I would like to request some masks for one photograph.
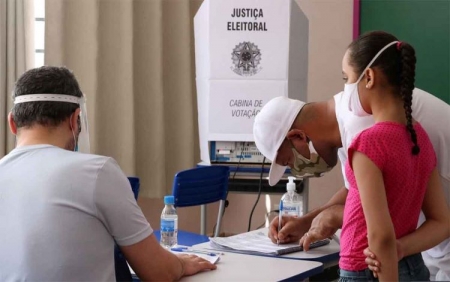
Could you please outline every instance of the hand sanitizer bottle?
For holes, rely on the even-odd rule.
[[[285,216],[302,216],[302,197],[295,191],[296,189],[296,185],[294,181],[297,178],[293,177],[288,177],[289,182],[288,182],[286,187],[287,191],[282,197],[281,199],[283,206],[282,215]]]

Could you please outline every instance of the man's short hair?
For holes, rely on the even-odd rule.
[[[33,94],[59,94],[70,95],[78,97],[82,97],[82,93],[78,83],[74,75],[69,69],[62,67],[43,66],[43,67],[32,69],[24,73],[16,82],[13,94],[13,98],[24,95]],[[71,103],[61,102],[38,101],[16,104],[12,110],[12,115],[17,128],[23,127],[27,128],[37,124],[50,127],[57,126],[72,115],[79,105]]]

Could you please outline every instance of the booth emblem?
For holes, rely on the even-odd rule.
[[[262,68],[258,67],[260,63],[261,59],[261,54],[260,50],[256,44],[249,42],[243,42],[235,46],[232,53],[232,58],[233,66],[230,68],[237,74],[243,76],[252,76],[258,73]]]

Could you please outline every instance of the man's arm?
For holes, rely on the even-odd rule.
[[[176,256],[162,247],[160,245],[153,234],[143,240],[135,244],[128,246],[120,246],[121,249],[129,263],[140,279],[144,281],[173,281],[178,280],[182,277],[192,275],[204,270],[211,270],[216,269],[215,265],[199,257],[190,255],[182,255]]]
[[[214,265],[196,256],[176,256],[162,247],[161,247],[153,234],[150,226],[135,200],[128,180],[121,170],[116,162],[112,159],[107,159],[98,173],[93,199],[97,217],[104,225],[109,234],[111,235],[120,247],[128,261],[141,279],[146,280],[171,281],[179,279],[183,275],[191,275],[196,273],[205,269],[216,269]]]
[[[450,237],[450,211],[445,201],[445,197],[438,174],[437,169],[432,172],[427,188],[422,206],[422,210],[425,214],[426,220],[417,230],[397,240],[397,245],[399,260],[407,256],[425,251],[435,246],[445,239]],[[377,272],[383,267],[380,262],[377,253],[368,248],[364,250],[364,254],[366,257],[366,262],[372,271]]]
[[[298,242],[307,231],[308,233],[309,237],[315,241],[326,238],[331,236],[342,226],[343,210],[348,191],[345,187],[341,187],[324,206],[314,210],[299,218],[283,218],[282,225],[282,229],[278,233],[278,217],[274,218],[271,223],[269,229],[269,236],[274,243],[276,244],[278,237],[281,243]]]
[[[312,222],[311,227],[305,235],[300,240],[300,245],[303,245],[304,250],[308,251],[311,243],[333,236],[339,228],[341,228],[343,220],[344,205],[334,205],[321,212]]]
[[[425,216],[426,220],[416,231],[403,237],[399,240],[404,256],[408,256],[414,254],[422,252],[435,246],[450,236],[450,211],[445,201],[445,196],[442,188],[437,169],[435,168],[431,175],[427,188],[422,206],[422,210]]]
[[[348,192],[348,189],[344,186],[339,189],[325,205],[315,210],[314,210],[307,214],[307,215],[311,214],[315,216],[312,217],[314,218],[323,212],[331,207],[336,206],[342,206],[342,208],[345,204]],[[342,214],[341,214],[335,219],[338,220],[340,219],[339,225],[338,227],[340,228],[342,224]]]

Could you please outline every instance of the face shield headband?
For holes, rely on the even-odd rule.
[[[32,94],[26,95],[27,94],[15,97],[14,102],[15,106],[17,104],[31,102],[47,101],[54,102],[64,102],[78,104],[80,107],[81,112],[80,115],[81,127],[81,131],[79,135],[77,144],[78,150],[83,153],[90,153],[90,147],[89,134],[87,114],[86,104],[86,100],[84,96],[78,97],[70,95],[58,94]]]

